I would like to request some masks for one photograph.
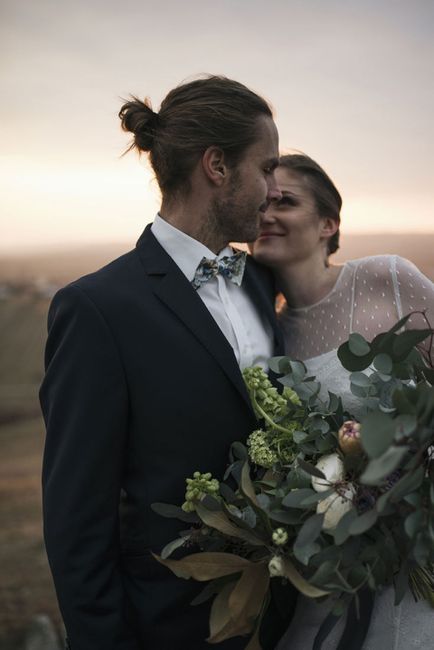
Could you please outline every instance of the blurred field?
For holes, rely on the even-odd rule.
[[[0,564],[2,568],[0,584],[0,649],[13,650],[21,647],[25,631],[31,618],[40,613],[48,614],[60,629],[60,619],[45,553],[42,536],[40,485],[41,462],[44,436],[44,428],[40,414],[37,393],[42,375],[42,353],[45,339],[47,300],[25,296],[16,296],[0,302],[0,553]]]
[[[129,248],[119,244],[114,246],[28,255],[12,255],[0,257],[0,559],[2,570],[0,585],[0,650],[21,650],[24,631],[31,618],[38,613],[47,613],[61,630],[61,624],[43,545],[41,519],[40,479],[44,432],[37,394],[42,375],[44,345],[46,334],[46,315],[51,295],[57,288],[76,277],[99,267]],[[381,253],[396,253],[411,259],[429,278],[434,279],[434,234],[425,235],[343,236],[341,249],[336,257],[338,263],[350,258]]]

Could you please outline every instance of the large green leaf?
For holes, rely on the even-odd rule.
[[[394,421],[386,414],[380,411],[370,413],[363,419],[361,429],[361,441],[364,449],[370,458],[376,458],[382,455],[391,445],[394,439],[395,427]]]
[[[243,572],[240,578],[229,597],[229,606],[231,618],[235,621],[240,621],[244,624],[251,625],[259,615],[269,587],[270,577],[267,562],[256,563],[251,563]]]
[[[256,494],[250,476],[249,470],[250,470],[248,462],[245,462],[242,469],[241,476],[240,484],[240,488],[243,494],[248,497],[251,502],[256,506],[259,507],[259,505],[256,498]]]
[[[158,555],[152,554],[155,559],[162,564],[170,569],[176,576],[186,579],[192,578],[198,581],[204,581],[211,580],[216,578],[241,572],[250,565],[250,561],[237,555],[229,553],[209,552],[201,552],[186,556],[180,560],[164,559]]]
[[[196,511],[203,523],[217,530],[225,535],[233,536],[254,545],[263,546],[264,541],[254,534],[253,533],[239,527],[234,523],[230,521],[224,512],[220,511],[210,511],[204,507],[200,502],[196,506]]]
[[[393,346],[393,352],[399,357],[406,357],[412,349],[414,347],[431,335],[432,331],[428,328],[423,330],[407,330],[399,334],[394,341]]]
[[[218,643],[232,637],[249,633],[252,628],[252,624],[239,620],[236,621],[232,619],[229,604],[229,599],[236,583],[229,583],[224,586],[213,601],[210,614],[210,635],[207,640],[210,643]]]
[[[284,575],[296,588],[299,591],[304,595],[310,598],[317,598],[328,595],[329,592],[318,588],[309,583],[297,570],[292,562],[287,557],[283,561],[283,569]]]

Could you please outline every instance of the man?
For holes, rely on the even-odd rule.
[[[278,160],[278,135],[267,103],[241,84],[222,77],[208,77],[181,85],[168,94],[156,115],[147,104],[136,100],[126,103],[120,112],[123,128],[134,133],[134,146],[148,153],[163,195],[160,214],[141,236],[135,249],[97,272],[72,283],[56,295],[50,308],[45,377],[40,396],[47,428],[43,475],[45,541],[71,650],[200,650],[207,647],[209,603],[193,608],[189,603],[201,588],[196,582],[179,580],[152,558],[185,524],[157,516],[149,507],[153,502],[182,503],[186,478],[198,469],[222,477],[230,443],[246,438],[256,424],[239,368],[262,362],[278,350],[278,334],[274,320],[272,287],[267,273],[250,260],[240,287],[243,260],[237,257],[231,270],[229,241],[251,241],[257,234],[259,218],[271,200],[280,196],[273,174]],[[242,649],[247,641],[239,637],[218,645],[223,649]]]

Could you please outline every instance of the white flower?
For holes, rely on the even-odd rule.
[[[321,457],[316,465],[316,466],[325,476],[327,480],[325,482],[323,479],[313,476],[311,480],[312,486],[316,492],[321,492],[330,488],[332,483],[333,484],[344,479],[344,465],[338,454],[333,453]]]
[[[273,556],[273,557],[269,562],[268,567],[271,578],[272,577],[285,576],[282,558],[278,556]]]
[[[331,530],[335,528],[344,514],[350,510],[352,506],[352,499],[355,494],[355,489],[352,484],[348,484],[340,493],[336,492],[333,493],[319,502],[316,510],[318,514],[324,514],[323,530]]]

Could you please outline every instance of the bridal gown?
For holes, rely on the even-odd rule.
[[[349,390],[349,373],[341,366],[336,354],[338,346],[347,339],[350,333],[359,332],[369,341],[380,332],[388,329],[402,316],[412,311],[425,311],[431,326],[434,326],[434,285],[410,262],[396,256],[382,255],[353,260],[343,265],[335,285],[329,294],[316,304],[304,308],[292,309],[285,305],[281,310],[279,316],[285,338],[286,354],[293,359],[302,359],[311,374],[315,374],[322,385],[321,394],[327,400],[327,389],[341,396],[347,410],[357,418],[357,400]],[[369,630],[362,650],[434,650],[434,611],[426,601],[415,602],[409,591],[399,606],[394,607],[394,589],[389,587],[376,597]],[[320,625],[330,610],[330,603],[320,603],[300,596],[292,623],[275,650],[310,650]],[[336,650],[344,627],[344,621],[340,620],[323,644],[322,650]],[[426,321],[417,313],[409,321],[407,327],[426,327]]]

